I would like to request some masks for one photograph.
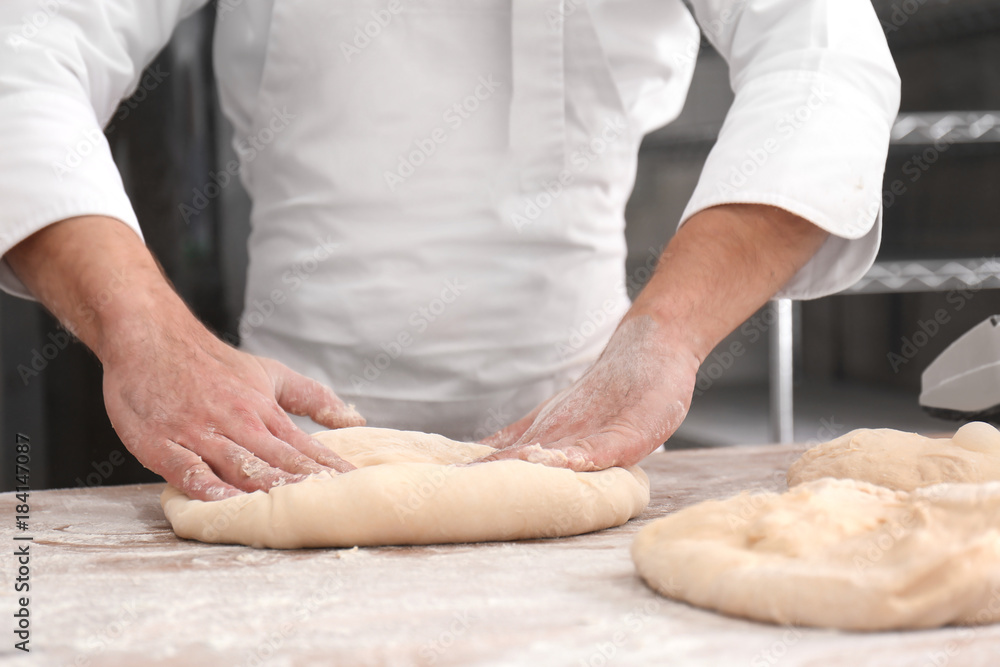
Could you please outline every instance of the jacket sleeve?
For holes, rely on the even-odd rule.
[[[872,265],[879,247],[881,227],[881,188],[891,127],[899,105],[899,79],[879,23],[869,0],[693,0],[694,13],[708,39],[728,63],[735,98],[680,224],[699,211],[719,204],[752,203],[776,206],[802,217],[832,234],[814,258],[777,295],[805,300],[838,292],[856,282]]]
[[[177,22],[200,7],[206,0],[4,0],[0,5],[0,147],[0,256],[46,225],[69,217],[92,214],[117,218],[141,234],[139,226],[102,131],[119,104],[138,87],[143,69],[167,42]],[[4,258],[0,263],[0,289],[25,298],[29,295]]]

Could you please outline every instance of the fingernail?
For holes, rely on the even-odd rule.
[[[217,501],[240,495],[243,495],[243,492],[235,488],[228,488],[224,486],[214,486],[204,489],[204,494],[208,497],[209,501]]]
[[[363,426],[366,422],[365,418],[357,411],[354,404],[347,404],[345,412],[345,418],[353,422],[358,422]]]

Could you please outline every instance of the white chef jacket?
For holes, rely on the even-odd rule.
[[[433,431],[460,438],[481,437],[522,415],[574,379],[597,357],[627,307],[623,210],[634,182],[639,142],[644,134],[675,119],[684,102],[700,40],[697,24],[681,0],[221,0],[213,54],[223,110],[234,126],[241,178],[253,201],[246,306],[240,329],[247,351],[274,357],[330,385],[377,425]],[[786,297],[809,298],[837,292],[858,279],[873,262],[880,239],[881,180],[891,123],[898,108],[899,81],[875,15],[868,0],[693,0],[694,16],[729,65],[735,100],[680,223],[706,207],[729,203],[767,203],[798,214],[832,234],[820,251],[781,292]],[[101,130],[182,18],[204,4],[204,0],[5,0],[0,13],[0,254],[45,225],[72,216],[101,213],[140,230]],[[0,287],[17,295],[26,291],[3,261]]]

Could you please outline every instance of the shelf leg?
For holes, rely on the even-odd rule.
[[[769,304],[776,316],[775,323],[770,332],[769,342],[770,429],[772,441],[779,443],[792,443],[794,438],[793,383],[794,368],[793,359],[794,342],[792,301],[788,299],[775,299]]]

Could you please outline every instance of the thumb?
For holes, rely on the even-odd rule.
[[[502,449],[518,441],[532,424],[538,412],[537,408],[532,413],[512,423],[493,434],[479,441],[479,444],[490,446],[498,449]]]
[[[548,398],[537,406],[527,415],[503,428],[495,433],[479,441],[479,444],[490,446],[498,449],[502,449],[510,446],[519,441],[522,437],[534,423],[541,411],[559,395]]]
[[[566,437],[546,445],[523,443],[491,454],[483,458],[478,462],[518,459],[537,464],[568,469],[578,472],[590,472],[621,465],[628,456],[627,443],[622,440],[621,434],[613,432],[602,432],[584,437],[572,436]],[[631,465],[636,461],[629,461],[624,465]]]
[[[346,404],[328,387],[312,379],[296,373],[283,364],[271,359],[257,358],[274,383],[275,399],[282,408],[294,415],[307,416],[317,423],[331,429],[365,425],[366,421],[352,406]]]

